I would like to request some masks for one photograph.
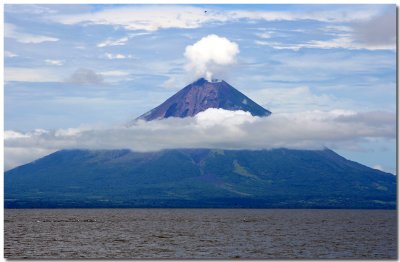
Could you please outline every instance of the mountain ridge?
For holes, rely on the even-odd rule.
[[[392,209],[396,207],[396,177],[345,159],[329,149],[321,150],[292,150],[286,149],[256,150],[186,149],[173,149],[142,153],[125,150],[62,150],[4,173],[5,208],[44,208],[61,207],[65,208],[88,207],[218,207],[263,208],[369,208]]]

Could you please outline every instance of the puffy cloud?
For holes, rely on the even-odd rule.
[[[58,38],[40,35],[36,35],[20,32],[15,25],[7,23],[5,23],[4,26],[4,37],[7,38],[11,38],[16,40],[17,42],[29,44],[36,44],[44,42],[55,42],[59,40]]]
[[[72,74],[67,80],[67,82],[71,82],[72,83],[81,85],[92,84],[101,84],[103,83],[103,79],[102,75],[98,74],[92,70],[83,68],[79,68],[81,69],[78,69],[74,72]]]
[[[197,77],[204,77],[208,80],[211,81],[214,75],[220,73],[229,65],[234,64],[236,59],[236,56],[239,52],[239,48],[237,44],[231,41],[226,38],[222,37],[212,34],[204,37],[194,44],[186,47],[184,55],[188,60],[186,67],[187,70],[192,73]]]
[[[326,112],[320,111],[311,111],[281,114],[273,114],[267,118],[253,117],[249,112],[237,111],[228,111],[221,109],[209,109],[190,118],[171,118],[147,122],[139,120],[129,127],[63,129],[50,131],[40,130],[24,133],[9,131],[5,131],[5,160],[8,167],[25,163],[45,154],[61,149],[83,148],[88,149],[115,149],[128,148],[135,151],[153,151],[170,148],[210,148],[233,149],[266,149],[282,147],[296,149],[320,149],[324,147],[339,148],[357,144],[368,139],[396,139],[396,114],[386,112],[367,112],[359,113],[351,111],[335,110]],[[36,152],[28,160],[29,152]],[[43,152],[40,156],[38,152]]]

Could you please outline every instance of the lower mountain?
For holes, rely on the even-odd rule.
[[[177,149],[156,152],[140,153],[127,150],[62,150],[4,173],[5,208],[53,208],[57,207],[70,208],[83,207],[213,207],[274,208],[396,208],[396,179],[394,175],[382,172],[345,159],[329,149],[316,151],[280,149],[255,151],[245,150]]]

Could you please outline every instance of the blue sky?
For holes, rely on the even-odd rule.
[[[5,5],[5,129],[23,133],[36,129],[54,130],[99,125],[116,125],[125,123],[156,106],[198,77],[184,68],[187,63],[184,53],[187,46],[192,45],[208,35],[215,34],[237,44],[240,50],[236,57],[236,62],[223,70],[216,77],[222,78],[273,113],[298,113],[316,111],[355,112],[359,113],[376,112],[396,114],[396,96],[395,5]],[[395,167],[395,137],[365,137],[356,147],[339,145],[333,149],[346,157],[394,173]]]

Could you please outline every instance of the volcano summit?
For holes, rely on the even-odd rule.
[[[223,80],[221,81],[214,80],[210,82],[203,78],[200,79],[190,84],[182,89],[163,103],[137,118],[148,121],[171,117],[179,117],[181,118],[193,116],[200,112],[204,111],[209,108],[219,108],[227,110],[240,110],[248,112],[255,116],[268,116],[272,113],[256,103]]]

